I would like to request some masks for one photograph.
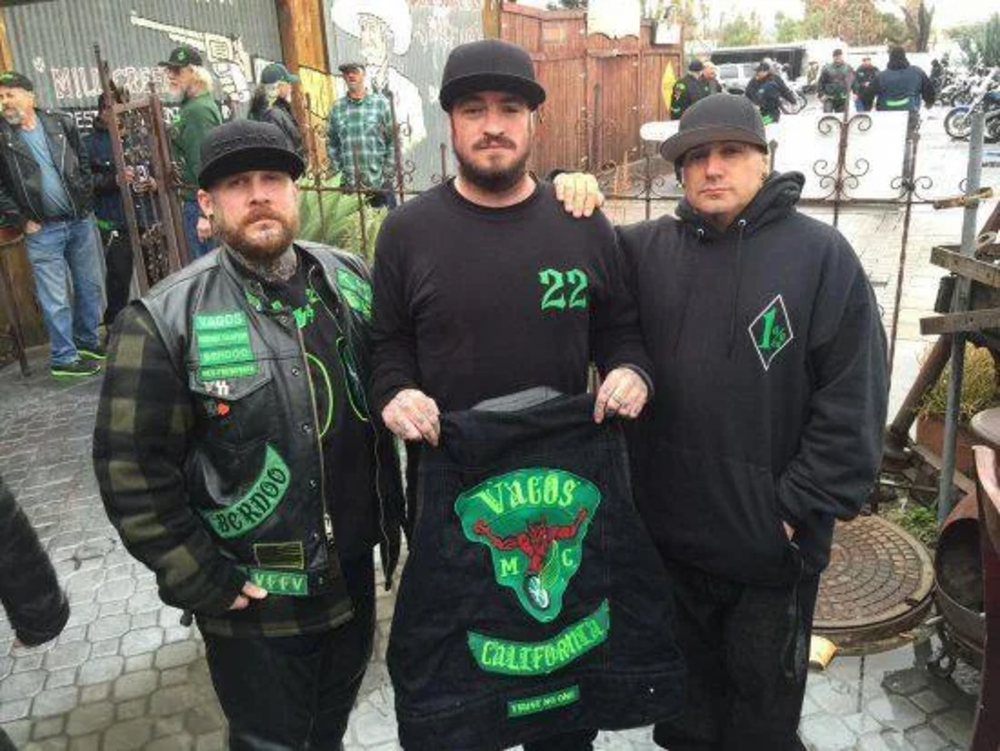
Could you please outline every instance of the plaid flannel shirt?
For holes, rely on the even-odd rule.
[[[357,100],[345,95],[335,102],[329,114],[327,136],[327,151],[333,169],[342,174],[342,186],[352,188],[380,189],[392,181],[394,170],[394,132],[390,108],[387,99],[379,93],[368,91],[362,99]],[[361,184],[356,185],[355,150],[358,156],[357,170],[360,174]]]
[[[228,609],[248,579],[223,553],[190,503],[185,490],[184,465],[190,434],[197,428],[193,403],[182,375],[178,374],[148,312],[134,304],[120,314],[107,366],[94,434],[94,466],[106,510],[128,550],[156,574],[161,597],[167,604],[195,612],[202,631],[229,636],[288,636],[325,631],[342,624],[349,616],[351,603],[328,596],[302,598],[270,596],[236,612]]]

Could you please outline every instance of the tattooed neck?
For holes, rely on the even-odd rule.
[[[297,268],[297,257],[294,246],[290,245],[280,256],[266,259],[255,259],[249,258],[234,250],[231,255],[242,267],[264,282],[274,284],[287,282],[295,273]]]

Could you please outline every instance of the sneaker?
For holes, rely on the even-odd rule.
[[[82,346],[78,345],[77,349],[79,356],[83,359],[98,361],[104,361],[107,357],[107,352],[105,348],[99,345],[87,346]]]
[[[91,362],[87,362],[82,359],[68,363],[56,365],[52,365],[50,371],[52,376],[56,378],[63,378],[86,377],[95,375],[101,372],[101,366]]]

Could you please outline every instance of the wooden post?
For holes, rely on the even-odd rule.
[[[4,11],[0,8],[0,64],[4,70],[13,70],[14,66],[13,57],[8,35]]]
[[[275,0],[283,62],[290,72],[297,73],[301,64],[317,70],[328,71],[327,45],[326,32],[322,10],[322,0]],[[308,128],[309,118],[300,87],[293,87],[293,109],[297,121]]]

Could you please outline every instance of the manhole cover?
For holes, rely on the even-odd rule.
[[[895,524],[875,515],[859,517],[851,522],[838,522],[835,528],[829,566],[822,576],[814,620],[814,631],[834,640],[838,645],[853,646],[882,639],[908,629],[921,621],[930,605],[933,585],[933,564],[924,546]]]

